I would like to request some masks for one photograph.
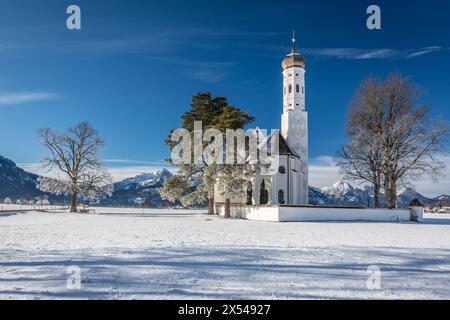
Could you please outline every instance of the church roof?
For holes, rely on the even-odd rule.
[[[306,62],[306,60],[302,54],[298,53],[291,53],[284,58],[282,64],[283,69],[286,69],[292,67],[300,67],[305,68]]]
[[[259,137],[261,139],[265,141],[261,142],[266,145],[269,150],[271,149],[270,145],[274,136],[278,136],[278,154],[281,155],[287,155],[295,157],[300,159],[301,157],[294,151],[293,151],[279,131],[275,132],[272,133],[269,137],[265,138],[261,134],[259,127],[256,128],[256,133]]]
[[[281,134],[278,135],[279,139],[279,154],[282,155],[290,155],[295,157],[300,158],[300,156],[290,148],[287,142]]]

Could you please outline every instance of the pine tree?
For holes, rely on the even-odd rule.
[[[202,164],[181,165],[178,173],[171,178],[167,180],[160,192],[163,198],[171,202],[180,201],[183,206],[190,206],[203,203],[208,201],[208,214],[214,214],[214,186],[218,177],[220,172],[224,169],[224,165],[213,164],[209,165],[203,162]],[[219,130],[224,133],[226,129],[240,129],[255,120],[255,118],[235,107],[229,105],[225,97],[212,97],[210,93],[199,93],[192,97],[191,110],[183,114],[181,127],[189,131],[193,135],[195,121],[202,121],[203,130],[214,128]],[[170,140],[173,129],[166,140],[169,149],[173,148],[176,143]],[[168,162],[172,162],[170,158]]]

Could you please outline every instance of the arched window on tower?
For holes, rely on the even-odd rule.
[[[289,93],[292,93],[292,85],[289,85]]]
[[[284,196],[284,192],[283,190],[279,190],[278,193],[278,203],[280,204],[284,204],[285,202]]]
[[[299,91],[300,88],[298,84],[296,86],[296,92],[299,93],[300,89]]]

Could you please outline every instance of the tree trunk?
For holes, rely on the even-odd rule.
[[[231,207],[230,200],[229,198],[225,200],[225,209],[224,218],[230,218],[231,216]]]
[[[374,185],[374,208],[379,208],[380,206],[379,200],[380,192],[380,186],[378,185]]]
[[[396,208],[396,188],[394,184],[391,189],[388,193],[388,199],[387,204],[388,202],[388,208]]]
[[[395,182],[391,175],[386,175],[385,178],[385,187],[386,207],[392,209],[392,208],[396,208],[396,180]]]
[[[77,193],[73,193],[71,196],[71,206],[70,211],[71,213],[75,213],[78,212],[77,209],[77,199],[78,195]]]
[[[212,197],[208,199],[208,215],[214,215],[214,197]]]

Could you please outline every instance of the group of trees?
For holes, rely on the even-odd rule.
[[[447,121],[430,117],[428,108],[420,104],[420,90],[405,77],[396,73],[383,80],[371,76],[361,84],[349,109],[347,125],[347,142],[338,151],[337,163],[346,179],[372,184],[374,192],[374,207],[380,207],[380,195],[384,190],[386,206],[393,209],[396,205],[397,187],[425,174],[429,174],[436,179],[445,166],[439,155],[447,153],[450,133],[450,126]],[[98,132],[84,121],[62,133],[46,128],[38,131],[44,145],[49,151],[49,155],[43,159],[42,164],[57,178],[39,178],[40,189],[54,194],[70,196],[70,212],[76,212],[78,199],[96,200],[112,194],[112,179],[104,168],[99,156],[99,151],[106,143]],[[208,203],[208,214],[214,214],[214,192],[218,190],[225,200],[225,216],[230,217],[230,200],[235,195],[243,195],[258,167],[246,164],[207,164],[203,159],[200,163],[180,164],[178,173],[166,181],[160,192],[163,199],[172,202],[180,202],[184,207]],[[225,97],[212,97],[210,93],[199,93],[193,97],[190,110],[182,115],[181,127],[194,135],[194,122],[202,121],[203,130],[214,128],[225,135],[227,129],[241,129],[256,119],[237,107],[229,105]],[[170,139],[174,128],[166,141],[170,151],[177,144]],[[202,141],[205,145],[209,142]],[[221,150],[225,154],[227,150]]]
[[[446,166],[439,156],[448,152],[448,143],[450,131],[450,124],[442,119],[431,118],[429,108],[420,104],[421,91],[406,77],[394,72],[384,80],[374,77],[370,77],[361,84],[349,109],[346,133],[349,141],[338,150],[337,163],[346,179],[372,184],[374,192],[374,207],[380,207],[380,195],[384,190],[386,207],[391,208],[396,207],[397,188],[401,185],[413,181],[424,174],[429,174],[436,179]]]
[[[20,205],[37,205],[41,206],[45,205],[49,205],[50,203],[48,199],[48,196],[39,196],[34,198],[30,197],[20,198],[15,201],[15,204]],[[8,205],[10,205],[14,203],[14,202],[11,197],[7,197],[3,200],[3,204]]]
[[[230,217],[230,199],[235,195],[244,193],[244,185],[249,183],[251,176],[251,170],[249,165],[241,164],[207,164],[203,158],[201,163],[181,164],[178,173],[166,181],[160,193],[163,198],[172,202],[180,201],[182,205],[187,206],[208,202],[208,214],[214,214],[214,192],[216,187],[225,200],[225,217]],[[194,136],[194,122],[201,121],[203,126],[203,130],[210,129],[215,129],[223,133],[228,129],[242,129],[246,125],[254,121],[254,117],[236,107],[229,105],[225,97],[212,97],[210,93],[199,93],[192,98],[191,109],[182,115],[181,127],[187,130]],[[171,150],[176,144],[171,140],[172,130],[166,142]],[[172,163],[172,158],[167,160]],[[202,142],[205,146],[208,142]],[[221,150],[225,154],[226,150]]]

